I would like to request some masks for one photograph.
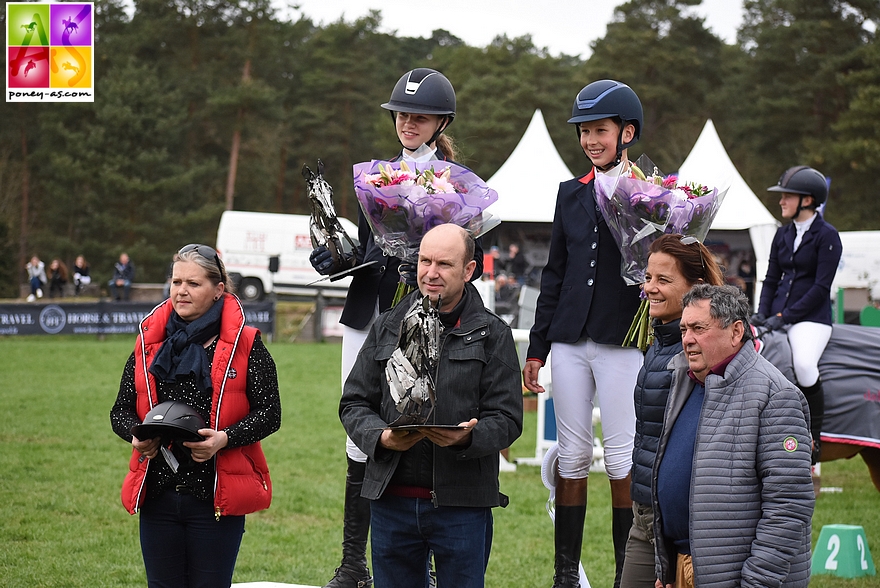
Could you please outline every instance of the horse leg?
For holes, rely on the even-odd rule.
[[[860,453],[868,468],[871,476],[872,481],[879,492],[880,490],[880,449],[869,447],[865,447]]]
[[[825,441],[822,446],[821,462],[827,462],[842,459],[848,459],[861,452],[864,448],[863,446]]]

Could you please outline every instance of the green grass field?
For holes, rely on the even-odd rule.
[[[138,518],[127,515],[120,504],[119,490],[131,449],[110,430],[108,414],[117,392],[122,368],[133,346],[134,337],[88,338],[37,336],[0,339],[0,586],[7,588],[68,587],[126,587],[146,585],[137,535]],[[284,414],[281,430],[263,442],[275,485],[272,508],[249,516],[235,574],[235,582],[270,581],[322,586],[339,563],[345,458],[344,433],[338,419],[340,346],[336,344],[274,344],[268,346],[278,366]],[[487,577],[489,587],[546,587],[552,584],[553,537],[551,522],[545,510],[547,493],[541,482],[539,468],[520,466],[516,472],[501,474],[502,491],[512,498],[509,508],[495,510],[495,539]],[[822,485],[842,488],[842,492],[820,495],[814,519],[814,542],[822,525],[836,523],[863,525],[877,565],[880,558],[880,500],[859,457],[853,460],[823,464]],[[610,587],[613,579],[609,486],[603,475],[592,475],[583,554],[585,569],[594,588]],[[830,576],[815,576],[810,586],[829,588],[880,586],[880,577],[847,580]],[[535,413],[527,413],[525,434],[511,449],[511,458],[535,455]]]

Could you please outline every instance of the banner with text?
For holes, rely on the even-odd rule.
[[[0,335],[109,334],[137,334],[140,321],[157,305],[150,303],[101,301],[96,303],[64,303],[40,305],[28,304],[0,304]],[[271,301],[242,303],[245,311],[247,324],[259,328],[265,339],[269,340],[274,333],[275,307]]]

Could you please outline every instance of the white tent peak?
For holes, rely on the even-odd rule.
[[[753,250],[755,255],[757,282],[755,293],[755,301],[759,300],[761,286],[768,269],[771,244],[779,224],[769,211],[746,183],[731,161],[719,137],[711,119],[708,119],[692,150],[680,167],[679,176],[682,181],[696,181],[708,186],[717,187],[729,186],[728,192],[711,226],[711,230],[748,230]]]
[[[680,167],[679,176],[682,181],[695,181],[713,187],[730,186],[726,196],[711,227],[714,230],[742,230],[761,225],[779,226],[776,220],[746,183],[730,159],[718,135],[712,120],[708,119],[692,150]]]
[[[552,222],[555,209],[555,200],[559,184],[574,177],[561,158],[548,132],[541,110],[536,109],[530,122],[520,141],[506,161],[486,183],[499,194],[498,200],[487,210],[504,221],[513,222]]]

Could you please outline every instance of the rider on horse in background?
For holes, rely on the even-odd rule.
[[[768,192],[779,192],[782,217],[793,221],[778,229],[771,246],[768,269],[763,285],[758,313],[752,317],[751,323],[770,331],[785,327],[791,347],[796,382],[809,403],[813,444],[812,459],[813,465],[819,461],[821,450],[821,435],[824,413],[824,395],[818,367],[819,360],[832,334],[832,319],[830,291],[843,251],[838,231],[825,221],[819,209],[828,199],[828,184],[823,174],[807,166],[796,166],[785,171],[776,185],[768,188]]]

